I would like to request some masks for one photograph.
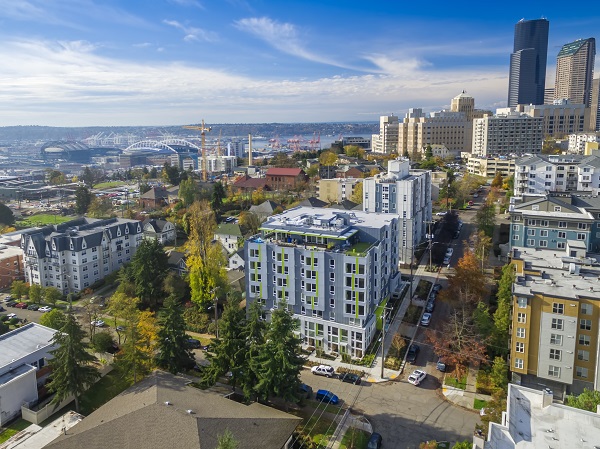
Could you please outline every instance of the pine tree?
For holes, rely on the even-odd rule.
[[[256,393],[255,387],[258,383],[259,379],[258,374],[258,360],[262,347],[265,343],[266,322],[262,318],[262,309],[259,302],[255,301],[249,305],[248,316],[244,331],[244,335],[246,344],[244,364],[245,369],[241,381],[241,385],[246,399],[251,399]]]
[[[492,348],[497,354],[506,355],[508,351],[508,345],[510,321],[512,297],[512,285],[515,277],[514,268],[511,264],[507,264],[502,269],[502,275],[498,285],[497,299],[498,303],[497,309],[494,314],[494,328],[492,336]]]
[[[136,294],[142,301],[145,306],[150,306],[157,307],[161,301],[163,281],[168,271],[168,257],[165,253],[162,245],[156,239],[147,239],[142,242],[138,248],[131,264],[131,270],[134,279]]]
[[[156,362],[158,366],[174,374],[182,371],[190,366],[193,362],[194,358],[186,343],[188,338],[185,332],[185,323],[183,317],[183,310],[171,295],[165,302],[161,317],[159,319],[158,344],[158,353],[156,357]]]
[[[54,356],[49,363],[52,370],[52,379],[47,388],[55,394],[52,403],[59,403],[70,395],[75,396],[75,408],[79,413],[79,397],[100,375],[97,369],[89,363],[96,358],[86,351],[87,345],[84,341],[86,335],[77,322],[73,314],[68,314],[63,328],[54,335],[52,342],[57,348],[49,352]]]

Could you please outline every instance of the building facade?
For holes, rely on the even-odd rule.
[[[79,292],[130,262],[143,238],[142,222],[135,220],[113,218],[102,220],[82,218],[61,224],[24,232],[21,239],[21,247],[24,252],[25,277],[27,282],[45,287],[55,287],[65,295],[71,292]]]
[[[592,131],[600,131],[600,78],[597,78],[592,81],[592,91],[590,109],[590,117],[588,130]]]
[[[351,199],[358,184],[362,184],[363,179],[351,178],[337,178],[333,179],[322,179],[318,181],[317,186],[318,198],[322,201],[329,203],[340,203],[345,200]]]
[[[534,117],[514,111],[504,112],[494,116],[475,119],[473,123],[473,130],[472,151],[473,155],[484,157],[494,156],[521,155],[527,153],[536,154],[541,152],[544,138],[543,127],[543,119],[539,117]]]
[[[285,190],[297,188],[308,181],[308,177],[302,169],[298,168],[282,168],[274,167],[268,169],[266,173],[266,183],[271,190]]]
[[[398,117],[393,115],[388,116],[380,116],[380,127],[379,134],[373,134],[371,139],[372,151],[376,153],[386,154],[397,153],[398,151],[398,130],[399,124]]]
[[[472,156],[467,159],[467,171],[469,173],[488,178],[494,178],[498,172],[504,177],[510,176],[515,173],[515,160],[506,157],[496,158],[491,157],[487,158],[483,158]]]
[[[337,353],[347,353],[354,357],[362,357],[376,332],[377,318],[375,311],[399,285],[400,277],[398,270],[398,241],[399,221],[397,215],[301,207],[297,207],[270,218],[260,227],[261,237],[248,239],[245,244],[247,306],[256,301],[260,302],[266,317],[285,300],[288,307],[300,321],[300,336],[306,345]]]
[[[586,108],[584,104],[578,104],[572,103],[568,100],[563,99],[561,100],[555,100],[552,104],[538,105],[519,105],[515,110],[533,117],[542,119],[543,133],[544,137],[549,136],[562,136],[572,133],[584,132],[588,130],[590,108]],[[498,111],[507,111],[505,108]]]
[[[368,212],[374,212],[395,214],[399,220],[399,240],[400,252],[399,256],[401,263],[406,264],[412,262],[417,247],[426,237],[429,224],[432,218],[431,184],[431,172],[427,170],[410,170],[409,160],[397,159],[388,161],[388,172],[365,179],[363,183],[363,211]]]
[[[175,225],[167,220],[155,219],[147,219],[142,222],[142,226],[144,238],[157,240],[160,244],[164,245],[176,241],[176,232]]]
[[[589,108],[591,103],[593,73],[595,61],[596,47],[594,38],[588,38],[586,39],[579,39],[573,42],[563,45],[557,56],[554,96],[555,100],[566,99],[578,104],[583,104]]]
[[[528,20],[521,19],[515,26],[513,53],[510,57],[509,87],[508,94],[508,107],[514,107],[520,104],[543,104],[544,102],[549,23],[546,19]]]
[[[600,133],[592,132],[594,133],[575,133],[568,136],[569,141],[568,146],[568,154],[586,154],[586,143],[590,142],[595,143],[600,142]]]

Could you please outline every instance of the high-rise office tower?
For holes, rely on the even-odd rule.
[[[592,91],[590,109],[590,114],[589,131],[600,131],[600,79],[598,77],[592,81]]]
[[[593,73],[596,51],[594,38],[589,38],[585,39],[580,39],[570,43],[564,44],[557,56],[556,77],[554,95],[554,99],[567,99],[576,104],[584,104],[589,108],[591,102]]]
[[[522,19],[515,25],[514,46],[510,61],[508,107],[514,107],[520,104],[544,104],[544,97],[548,41],[549,23],[546,19],[526,20]]]

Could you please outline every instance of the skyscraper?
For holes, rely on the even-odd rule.
[[[594,38],[589,38],[585,39],[580,39],[570,43],[564,44],[557,56],[556,77],[554,95],[554,99],[569,99],[572,103],[585,104],[588,108],[591,102],[593,73],[596,51]]]
[[[515,25],[514,46],[510,59],[508,106],[513,108],[519,104],[544,104],[544,97],[548,41],[549,23],[546,19],[526,20],[522,19]]]
[[[592,81],[592,90],[590,110],[590,114],[589,131],[600,131],[600,79],[598,77]]]

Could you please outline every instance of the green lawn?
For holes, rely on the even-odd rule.
[[[17,433],[31,425],[31,423],[22,419],[19,419],[7,427],[0,434],[0,445],[6,441]]]
[[[119,187],[127,184],[123,181],[109,181],[111,182],[106,182],[100,183],[94,186],[95,189],[105,189]]]
[[[80,401],[81,413],[86,416],[131,386],[132,384],[129,380],[122,378],[120,373],[116,370],[113,370],[93,385],[82,397]]]
[[[445,377],[445,383],[446,385],[464,390],[466,389],[467,376],[462,376],[458,381],[454,376],[450,375]]]
[[[487,401],[479,399],[474,399],[474,409],[479,410],[480,410],[486,406],[487,405]]]
[[[372,245],[371,243],[363,242],[358,242],[348,249],[348,250],[345,255],[354,256],[363,256],[363,253]]]
[[[50,214],[39,214],[37,215],[33,215],[18,221],[17,223],[19,226],[28,227],[44,225],[51,224],[58,224],[77,218],[72,216],[66,216]]]
[[[369,433],[365,431],[353,428],[349,428],[344,435],[340,445],[340,449],[366,449],[368,441],[370,437]]]

